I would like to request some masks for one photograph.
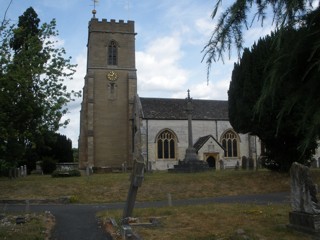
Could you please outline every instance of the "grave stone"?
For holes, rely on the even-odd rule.
[[[93,174],[93,170],[92,166],[87,166],[86,169],[86,176],[89,176]]]
[[[11,179],[15,177],[14,174],[15,176],[14,171],[14,170],[15,169],[11,168],[9,170],[9,178]]]
[[[26,176],[24,174],[24,170],[23,166],[20,166],[20,176],[22,177]]]
[[[247,168],[248,160],[246,156],[242,156],[242,169],[246,170]]]
[[[219,160],[220,170],[223,170],[224,168],[224,162],[221,158],[221,160]]]
[[[27,176],[27,167],[28,166],[24,165],[24,176]]]
[[[320,235],[320,206],[316,195],[317,193],[317,187],[313,182],[311,178],[310,171],[308,167],[298,163],[294,162],[290,168],[291,184],[291,204],[292,210],[289,214],[289,227],[301,231],[315,234]]]
[[[43,175],[43,171],[41,166],[42,162],[41,161],[37,161],[36,164],[36,169],[33,171],[31,172],[34,174],[39,174]]]
[[[126,173],[127,171],[127,162],[126,161],[122,163],[122,172]]]
[[[248,160],[248,168],[249,170],[253,170],[254,168],[254,159],[251,157],[249,157]]]
[[[240,166],[240,165],[238,160],[235,166],[235,170],[239,170]]]

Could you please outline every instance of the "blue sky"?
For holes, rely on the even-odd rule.
[[[226,56],[224,64],[220,62],[213,64],[211,71],[209,85],[207,83],[205,62],[201,62],[203,57],[202,49],[208,41],[216,23],[210,18],[215,2],[215,0],[100,0],[96,6],[97,13],[96,18],[101,19],[131,20],[135,21],[136,41],[136,62],[138,81],[138,94],[143,97],[186,98],[188,89],[190,89],[192,98],[227,100],[227,93],[234,63],[237,59],[236,54],[232,54],[230,60]],[[72,82],[65,82],[69,90],[81,90],[83,86],[86,72],[86,50],[88,23],[92,16],[93,2],[89,0],[13,0],[6,17],[13,23],[17,23],[18,18],[28,7],[32,6],[38,14],[42,24],[56,18],[59,35],[59,45],[65,48],[67,55],[72,57],[74,63],[78,64],[77,71]],[[77,147],[77,143],[79,132],[79,115],[81,98],[69,104],[69,112],[64,118],[71,119],[68,127],[59,131],[73,141],[73,147]],[[248,47],[261,36],[270,32],[271,27],[264,27],[256,26],[245,32],[244,39]],[[5,10],[11,0],[0,0],[1,6],[0,16],[2,20]]]

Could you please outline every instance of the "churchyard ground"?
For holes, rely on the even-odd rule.
[[[265,170],[255,171],[238,171],[230,170],[228,171],[222,171],[188,174],[177,174],[162,172],[146,173],[141,187],[138,191],[137,201],[153,201],[166,200],[169,192],[174,199],[201,198],[210,197],[240,195],[249,194],[279,192],[289,191],[290,185],[289,175],[272,172]],[[110,174],[95,174],[88,177],[87,176],[67,178],[53,178],[48,175],[39,176],[33,175],[13,180],[5,178],[0,178],[0,185],[1,199],[13,199],[17,200],[34,199],[57,199],[62,197],[69,196],[73,203],[100,203],[121,202],[125,201],[130,183],[130,173],[114,173]],[[315,171],[315,179],[320,181],[320,171]]]
[[[164,239],[177,240],[314,240],[313,236],[298,232],[291,229],[287,228],[288,220],[288,213],[291,207],[287,204],[272,204],[268,205],[246,204],[229,204],[216,203],[212,204],[189,206],[177,206],[157,208],[139,209],[134,209],[134,216],[142,224],[149,223],[151,219],[157,218],[158,224],[155,226],[145,226],[133,225],[133,231],[144,239],[153,240],[160,240]],[[111,228],[107,221],[112,218],[119,222],[122,215],[122,210],[114,210],[110,211],[101,212],[97,215],[101,218],[109,232],[113,232],[114,239],[121,239],[116,228]]]
[[[246,236],[250,239],[313,239],[306,235],[295,232],[286,228],[290,206],[282,204],[267,205],[243,204],[211,204],[207,205],[185,206],[177,206],[153,209],[134,209],[134,215],[142,220],[151,217],[160,217],[160,226],[153,228],[140,228],[135,230],[147,239],[200,239],[205,240],[214,239],[242,239]],[[164,172],[146,173],[142,186],[138,191],[137,202],[166,200],[169,192],[174,200],[182,199],[240,195],[277,192],[290,192],[290,179],[288,174],[280,174],[265,170],[253,171],[223,171],[188,174],[172,174]],[[0,178],[1,200],[10,199],[58,199],[67,195],[73,203],[101,203],[124,202],[129,188],[129,173],[114,173],[112,174],[98,174],[87,176],[68,178],[53,178],[49,176],[38,176],[34,175],[12,180],[5,178]],[[120,218],[122,210],[98,213],[102,219],[109,217]],[[312,170],[312,176],[315,183],[320,184],[320,170]],[[43,232],[43,228],[39,228],[32,231],[39,232]],[[0,227],[0,234],[5,230]]]

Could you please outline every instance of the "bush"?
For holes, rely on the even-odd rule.
[[[77,177],[81,176],[81,174],[79,170],[57,170],[52,173],[52,177]]]
[[[0,176],[7,176],[9,175],[9,171],[10,167],[9,163],[4,160],[0,159]]]
[[[41,163],[42,167],[41,165],[44,174],[52,174],[56,169],[56,162],[53,158],[49,157],[44,157],[42,160],[42,165]]]

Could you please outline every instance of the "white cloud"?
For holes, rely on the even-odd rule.
[[[215,25],[212,20],[211,20],[207,17],[204,17],[196,19],[195,24],[197,31],[202,35],[208,38],[210,37],[215,27]]]
[[[186,83],[188,76],[188,71],[179,66],[179,60],[180,62],[183,55],[181,48],[181,42],[178,36],[165,36],[157,39],[151,42],[144,51],[140,51],[136,52],[138,75],[138,91],[140,96],[151,96],[155,92],[173,92],[181,89],[181,86]]]
[[[211,83],[203,82],[198,83],[190,86],[190,93],[192,98],[197,99],[214,99],[227,100],[227,93],[229,86],[230,80],[228,79],[224,79],[226,80],[222,80]],[[187,92],[185,91],[181,91],[172,95],[173,98],[186,98],[187,96]]]
[[[252,46],[254,42],[258,42],[256,41],[261,37],[265,36],[271,33],[275,28],[276,27],[269,22],[270,21],[265,21],[263,25],[264,26],[257,24],[246,31],[245,30],[243,39],[245,39],[245,46],[250,47]]]

